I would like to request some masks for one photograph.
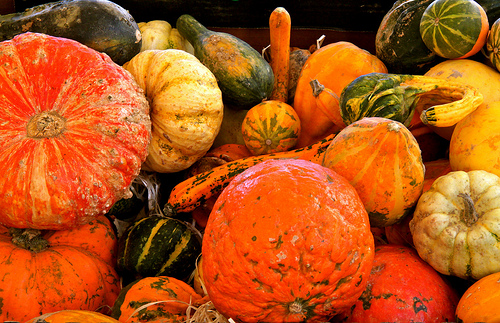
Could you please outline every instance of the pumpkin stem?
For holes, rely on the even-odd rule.
[[[66,119],[54,111],[45,111],[33,116],[32,116],[28,122],[26,129],[27,131],[27,136],[31,138],[48,138],[55,137],[61,134],[66,128]]]
[[[17,246],[28,250],[34,252],[38,252],[48,247],[49,244],[47,240],[42,237],[42,231],[35,229],[27,229],[9,228],[9,232],[12,238],[12,243]]]
[[[466,224],[469,227],[475,223],[477,222],[479,216],[474,206],[474,203],[469,195],[464,193],[459,193],[458,196],[463,198],[464,200],[464,210],[462,213],[462,219]]]

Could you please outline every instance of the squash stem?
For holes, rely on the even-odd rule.
[[[12,238],[12,243],[17,246],[21,248],[26,249],[33,252],[38,252],[43,250],[48,247],[49,244],[47,240],[42,237],[42,231],[35,229],[29,229],[9,228],[9,232]]]
[[[479,217],[477,212],[474,206],[474,203],[471,198],[470,195],[463,193],[459,193],[458,196],[464,199],[464,209],[461,216],[462,220],[469,227],[476,223]]]

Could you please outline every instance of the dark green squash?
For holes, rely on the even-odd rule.
[[[415,74],[423,74],[433,65],[437,63],[440,58],[429,49],[422,40],[420,34],[420,21],[424,11],[433,0],[397,0],[384,17],[377,31],[375,41],[376,55],[387,67],[390,73]]]
[[[500,18],[500,1],[496,0],[474,0],[481,5],[486,12],[490,26],[492,26],[495,21]]]
[[[194,54],[203,64],[209,68],[216,77],[223,95],[224,102],[238,109],[248,109],[270,97],[274,83],[274,75],[271,67],[261,54],[247,43],[239,38],[227,33],[211,31],[205,27],[190,15],[186,14],[177,18],[176,27],[180,34],[194,46]]]
[[[117,269],[125,279],[135,279],[143,277],[160,276],[167,276],[176,278],[180,280],[186,280],[194,270],[197,257],[201,252],[201,239],[193,229],[185,223],[179,220],[167,217],[153,216],[149,216],[136,221],[130,226],[126,230],[120,238],[118,242],[117,263]]]
[[[25,32],[35,32],[72,39],[98,51],[108,54],[115,63],[122,65],[133,57],[140,51],[142,39],[139,28],[133,17],[122,7],[108,0],[64,0],[39,5],[20,12],[0,16],[0,41],[11,39],[16,35]]]

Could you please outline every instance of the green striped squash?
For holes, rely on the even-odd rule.
[[[131,279],[135,279],[143,277],[162,276],[167,276],[176,278],[180,280],[184,280],[188,278],[194,270],[196,261],[201,252],[201,240],[199,237],[189,225],[179,220],[167,217],[154,216],[150,216],[141,219],[131,224],[119,239],[117,261],[117,269],[123,276]]]
[[[486,53],[488,58],[492,64],[496,69],[496,70],[500,71],[500,17],[492,25],[487,39],[486,48]]]
[[[253,155],[260,155],[288,151],[296,145],[300,134],[301,126],[299,117],[293,107],[283,102],[276,100],[268,100],[260,103],[250,109],[243,120],[242,125],[242,134],[244,142],[246,146]]]
[[[489,22],[485,11],[478,3],[473,0],[436,0],[427,7],[422,16],[420,23],[420,33],[423,41],[428,48],[439,56],[449,59],[462,58],[468,57],[477,53],[485,45],[489,27]]]

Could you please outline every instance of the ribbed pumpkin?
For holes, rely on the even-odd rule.
[[[122,289],[112,309],[111,316],[121,322],[146,322],[171,323],[184,322],[186,319],[187,310],[190,305],[194,307],[202,300],[202,296],[196,293],[192,287],[183,281],[167,276],[160,276],[156,277],[146,277],[130,283]]]
[[[0,291],[0,321],[17,321],[22,322],[45,313],[68,309],[79,310],[102,310],[105,306],[113,306],[120,289],[120,279],[114,268],[117,242],[111,223],[105,216],[100,216],[89,223],[70,230],[47,231],[15,229],[0,226],[0,276],[2,280]]]
[[[25,323],[66,323],[70,322],[101,323],[120,323],[120,322],[107,315],[96,312],[85,310],[63,310],[55,312],[48,313],[35,317]]]
[[[375,117],[367,117],[353,123],[342,130],[331,142],[324,155],[323,166],[328,167],[347,179],[356,189],[368,212],[372,226],[383,227],[394,224],[411,212],[422,191],[424,179],[424,166],[418,144],[409,130],[401,123],[390,119]]]
[[[498,71],[500,71],[500,18],[493,22],[493,23],[488,34],[486,45],[485,47],[486,53],[491,63],[496,69]]]
[[[352,322],[369,323],[392,322],[453,322],[455,318],[455,309],[459,299],[458,294],[446,280],[441,276],[428,264],[420,258],[418,254],[413,248],[393,245],[381,245],[376,248],[373,265],[367,288],[353,307],[343,314],[339,322]]]
[[[149,153],[143,168],[147,170],[163,173],[170,173],[185,170],[206,153],[213,143],[219,131],[223,116],[223,110],[222,95],[214,75],[194,56],[182,50],[172,49],[165,50],[147,50],[140,53],[123,66],[132,74],[145,93],[151,106],[152,140],[149,146]]]
[[[192,229],[185,223],[179,220],[167,217],[153,216],[149,216],[135,222],[130,226],[127,229],[120,238],[118,245],[117,266],[118,271],[128,280],[152,276],[167,276],[183,280],[188,278],[195,268],[196,259],[201,251],[201,243],[200,239]]]
[[[301,133],[296,147],[303,147],[312,144],[337,131],[341,128],[333,123],[330,118],[319,109],[310,82],[315,79],[326,88],[330,89],[339,97],[343,88],[356,78],[361,75],[373,72],[381,72],[386,73],[387,69],[383,63],[378,58],[367,51],[349,42],[344,41],[338,41],[324,46],[315,51],[307,60],[302,69],[297,85],[293,105],[301,121]]]
[[[297,143],[301,129],[301,122],[294,108],[286,103],[276,100],[268,100],[260,103],[249,110],[242,122],[242,131],[243,139],[247,148],[255,155],[283,152],[292,149]]]
[[[34,33],[24,33],[0,44],[0,134],[0,162],[3,174],[0,179],[0,223],[11,227],[45,229],[65,229],[87,223],[99,215],[107,212],[116,201],[131,194],[128,186],[138,174],[145,159],[151,136],[147,102],[133,78],[121,67],[112,62],[109,57],[72,40]]]
[[[450,59],[469,57],[479,52],[486,42],[489,29],[489,25],[488,18],[484,9],[475,0],[435,0],[426,8],[421,18],[420,25],[420,33],[423,41],[428,48],[439,56]]]
[[[470,286],[461,297],[457,306],[456,313],[457,322],[460,323],[487,322],[500,322],[500,313],[498,310],[498,305],[500,301],[500,272],[496,272],[480,279]]]
[[[203,259],[202,266],[204,281],[210,299],[221,314],[238,322],[325,322],[334,315],[351,307],[363,291],[372,264],[374,243],[365,209],[355,190],[345,179],[334,172],[313,162],[296,159],[279,159],[265,161],[249,168],[234,178],[220,195],[210,215],[203,239]]]

